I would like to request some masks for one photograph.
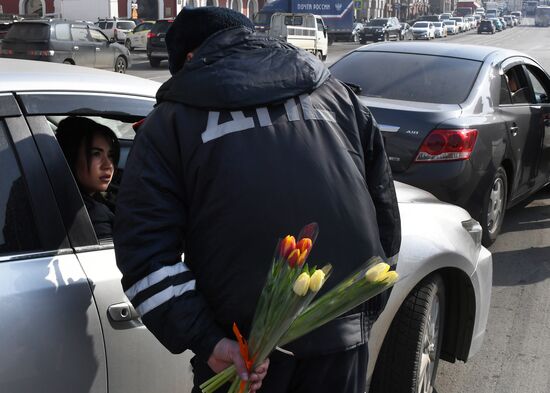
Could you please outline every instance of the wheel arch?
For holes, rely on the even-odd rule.
[[[433,274],[437,273],[441,275],[444,281],[446,290],[446,307],[445,322],[443,332],[443,338],[440,358],[453,363],[457,360],[467,361],[470,350],[475,322],[476,306],[475,292],[471,280],[465,272],[456,268],[445,268],[431,273]]]
[[[505,158],[502,162],[501,166],[503,167],[506,173],[507,177],[508,188],[507,191],[507,204],[509,204],[511,200],[513,185],[514,187],[514,169],[512,161],[508,158]]]

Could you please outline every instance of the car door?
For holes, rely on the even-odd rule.
[[[95,63],[96,53],[95,44],[92,40],[89,34],[88,28],[84,26],[76,26],[74,24],[71,28],[71,32],[73,43],[73,59],[76,65],[94,67]]]
[[[121,274],[117,267],[112,239],[108,238],[97,239],[93,231],[93,227],[87,214],[76,224],[67,213],[64,217],[64,225],[69,228],[68,235],[79,263],[90,283],[102,326],[108,367],[108,393],[167,393],[191,391],[192,379],[189,363],[191,354],[174,355],[164,348],[146,328],[124,294],[120,281]],[[133,134],[132,122],[147,115],[152,109],[155,102],[153,98],[118,96],[113,94],[75,93],[57,92],[54,101],[39,93],[25,95],[24,102],[27,110],[30,127],[35,138],[43,142],[37,144],[39,151],[57,151],[57,158],[44,161],[58,199],[58,204],[68,210],[85,209],[77,187],[55,138],[52,124],[57,124],[67,113],[79,113],[84,114],[114,130],[120,139],[121,147],[121,158],[119,163],[118,176],[122,175],[125,162],[131,146]],[[117,184],[113,184],[107,195],[116,195]]]
[[[13,95],[0,94],[0,182],[0,348],[0,392],[22,392],[67,393],[82,392],[107,393],[107,365],[102,330],[90,283],[70,245],[56,201],[39,153],[28,126]]]
[[[152,26],[152,23],[149,23],[145,22],[147,23],[143,23],[138,27],[140,28],[136,35],[136,46],[140,48],[140,49],[144,49],[146,48],[147,38],[147,34],[150,30]]]
[[[90,36],[93,42],[95,49],[95,68],[110,69],[114,69],[115,53],[115,48],[110,42],[106,35],[100,31],[95,29],[89,29]]]
[[[550,180],[550,79],[546,73],[537,65],[533,63],[524,65],[526,72],[534,93],[534,104],[531,106],[532,110],[532,126],[535,131],[534,134],[538,134],[540,139],[540,149],[536,166],[535,174],[536,178],[535,185],[538,188]]]
[[[507,60],[503,65],[501,75],[501,100],[499,108],[504,120],[515,164],[511,199],[525,195],[534,184],[540,151],[540,131],[533,125],[532,106],[534,99],[533,93],[524,70],[524,60],[516,58]]]

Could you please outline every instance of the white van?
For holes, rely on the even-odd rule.
[[[271,18],[269,36],[287,41],[295,46],[308,51],[314,54],[322,60],[326,60],[328,49],[328,38],[327,29],[322,17],[312,14],[290,13],[274,13]]]

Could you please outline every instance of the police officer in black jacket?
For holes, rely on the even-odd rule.
[[[181,11],[166,36],[172,76],[157,92],[157,106],[138,130],[118,196],[114,233],[115,248],[124,290],[150,331],[174,354],[190,348],[195,354],[193,361],[195,392],[199,384],[233,362],[244,373],[245,369],[230,327],[235,321],[246,336],[278,239],[315,220],[321,229],[309,261],[333,264],[334,270],[324,290],[341,280],[372,256],[396,257],[400,244],[400,220],[393,182],[380,131],[370,113],[347,86],[332,77],[328,69],[316,57],[289,44],[254,33],[252,23],[243,15],[225,8],[205,7]],[[288,346],[295,356],[274,352],[265,380],[266,363],[251,375],[256,390],[263,382],[262,392],[365,392],[368,327],[385,305],[384,297],[379,297]]]

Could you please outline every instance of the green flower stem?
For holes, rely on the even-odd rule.
[[[232,365],[227,368],[205,382],[199,386],[203,393],[211,393],[215,391],[219,388],[233,379],[237,376],[236,369],[234,365]]]

